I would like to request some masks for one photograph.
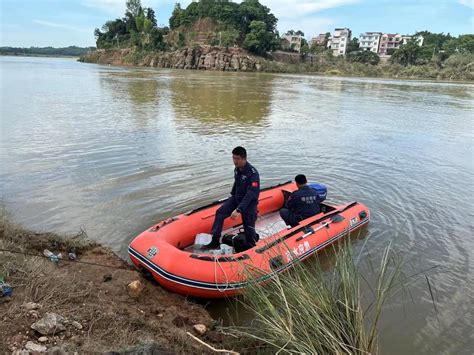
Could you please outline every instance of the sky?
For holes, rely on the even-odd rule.
[[[268,6],[278,19],[278,30],[283,33],[290,29],[303,31],[308,39],[320,33],[331,32],[336,27],[349,27],[356,37],[367,31],[408,34],[424,30],[448,33],[454,35],[474,33],[474,0],[259,0],[263,4]],[[95,46],[94,29],[99,28],[108,20],[123,17],[125,10],[125,0],[0,0],[0,46],[28,47],[32,46],[41,47],[49,46],[62,47],[73,45],[84,47]],[[159,25],[167,25],[176,0],[142,0],[142,6],[154,8]],[[183,8],[192,1],[180,1]]]

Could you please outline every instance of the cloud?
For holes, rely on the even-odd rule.
[[[305,33],[305,37],[309,39],[316,36],[321,33],[331,32],[336,25],[336,20],[331,18],[327,18],[315,16],[309,16],[304,18],[303,18],[296,21],[292,19],[286,18],[279,20],[278,27],[281,35],[285,33],[290,29],[295,30],[300,30]]]
[[[355,4],[361,2],[361,0],[322,0],[318,1],[298,0],[260,0],[262,4],[270,8],[273,14],[279,19],[278,26],[279,31],[283,33],[291,29],[296,30],[302,30],[308,39],[320,33],[324,33],[332,30],[337,21],[335,18],[323,17],[316,15],[320,12],[334,8]]]
[[[123,13],[125,9],[125,0],[82,0],[81,5],[91,8],[93,8],[101,10],[111,14],[115,14],[119,15],[123,14]]]
[[[466,6],[472,9],[474,9],[474,0],[458,0],[458,2],[462,5]]]
[[[288,17],[305,16],[309,14],[318,12],[329,9],[360,2],[362,0],[320,0],[316,1],[302,0],[259,0],[262,4],[270,8],[272,12],[278,17]],[[125,0],[82,0],[81,4],[88,7],[95,8],[111,13],[123,14],[125,7]],[[180,2],[184,7],[190,4],[192,0],[142,0],[142,5],[145,7],[152,6],[150,7],[168,5]],[[459,0],[462,1],[470,1],[468,0]],[[234,1],[239,3],[242,1]]]
[[[359,2],[362,0],[322,0],[318,1],[292,0],[261,0],[261,3],[270,8],[275,15],[280,18],[291,18],[295,19],[299,16],[305,16],[333,8],[354,4]]]
[[[91,8],[94,8],[108,13],[117,16],[122,16],[125,12],[126,4],[125,0],[81,0],[81,5]],[[165,4],[173,4],[181,1],[177,0],[142,0],[141,2],[143,7],[151,7],[153,8]],[[181,3],[186,5],[192,1],[182,1]]]
[[[76,31],[82,31],[82,29],[75,27],[63,24],[47,21],[35,19],[34,18],[33,22],[43,26],[51,27],[55,28],[59,28]]]

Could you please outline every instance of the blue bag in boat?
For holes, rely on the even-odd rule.
[[[310,183],[309,186],[315,190],[318,194],[320,201],[321,202],[325,200],[327,196],[327,188],[324,184],[316,183]]]

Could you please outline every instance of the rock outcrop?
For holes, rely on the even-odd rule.
[[[135,49],[105,50],[98,50],[91,52],[80,58],[80,61],[93,63],[117,65],[131,65],[164,68],[205,70],[234,71],[240,71],[249,72],[262,71],[262,63],[265,59],[254,56],[239,48],[225,48],[206,46],[200,46],[193,48],[188,47],[171,52],[141,52]]]

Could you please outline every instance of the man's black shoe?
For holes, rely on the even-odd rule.
[[[206,244],[201,247],[201,250],[209,250],[220,249],[220,243],[218,242],[211,241],[210,243]]]

